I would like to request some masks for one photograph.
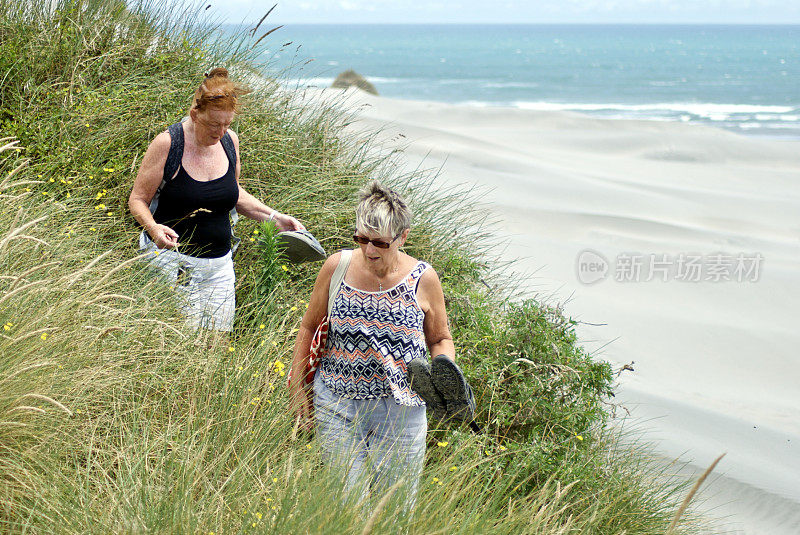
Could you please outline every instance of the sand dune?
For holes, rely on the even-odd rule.
[[[481,198],[499,221],[497,232],[509,240],[503,258],[520,260],[518,267],[529,274],[524,285],[529,294],[567,303],[565,312],[581,322],[578,333],[585,346],[616,365],[635,361],[635,372],[621,375],[620,398],[635,414],[629,424],[643,428],[666,459],[680,456],[700,471],[722,452],[728,451],[705,495],[715,497],[706,508],[711,516],[728,516],[729,533],[796,533],[800,524],[800,373],[800,330],[793,325],[800,291],[800,144],[747,138],[715,129],[679,123],[596,119],[568,113],[465,107],[378,98],[350,91],[345,96],[349,106],[363,106],[352,129],[366,131],[381,127],[384,150],[402,148],[407,167],[443,168],[437,183],[442,188],[476,184],[483,189]],[[673,269],[679,255],[698,255],[707,270],[717,254],[760,256],[757,279],[688,282],[676,280],[673,273],[629,282],[616,281],[614,267],[621,265],[620,254],[640,255],[646,269],[651,255],[667,255]],[[587,285],[578,270],[578,257],[585,249],[606,259],[607,278]],[[338,91],[313,92],[315,98],[342,99]]]

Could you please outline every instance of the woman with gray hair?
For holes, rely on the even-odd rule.
[[[410,506],[414,501],[424,458],[427,425],[425,401],[410,386],[407,371],[409,363],[418,359],[427,364],[427,352],[453,363],[455,350],[448,324],[443,291],[438,275],[431,266],[400,251],[409,235],[412,215],[404,200],[395,192],[372,180],[361,193],[356,215],[355,251],[344,250],[331,256],[321,268],[295,343],[290,385],[295,410],[306,427],[310,427],[312,408],[302,384],[304,366],[315,330],[328,314],[329,322],[327,340],[313,383],[313,411],[325,459],[346,471],[345,490],[357,489],[356,496],[388,488],[402,477],[406,483]],[[339,284],[330,284],[337,267],[344,275]]]

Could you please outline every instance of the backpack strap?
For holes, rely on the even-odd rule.
[[[155,214],[158,205],[160,194],[167,182],[173,179],[177,173],[181,163],[184,149],[184,133],[181,121],[169,126],[168,131],[170,135],[171,142],[169,151],[165,165],[161,183],[151,201],[149,207],[151,214]]]
[[[352,250],[341,250],[341,255],[339,261],[330,281],[328,307],[327,313],[330,315],[335,299],[339,287],[343,281],[352,258]]]
[[[231,165],[235,167],[237,158],[236,157],[236,151],[235,146],[229,132],[226,132],[220,141],[227,156]]]
[[[235,168],[237,161],[237,156],[235,147],[232,138],[228,132],[226,132],[220,141],[231,165]],[[229,216],[231,224],[231,250],[235,253],[241,241],[234,233],[234,228],[238,221],[238,214],[235,207],[229,212]]]
[[[165,164],[163,178],[166,181],[172,180],[176,175],[181,164],[185,142],[182,121],[171,125],[168,129],[171,140],[170,150]]]

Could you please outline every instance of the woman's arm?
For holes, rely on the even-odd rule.
[[[178,235],[174,230],[167,226],[156,223],[149,209],[149,205],[163,179],[164,168],[172,141],[168,132],[162,132],[151,142],[143,158],[129,198],[128,205],[132,214],[159,248],[173,248],[179,245],[177,241]]]
[[[274,220],[279,230],[302,230],[306,228],[297,220],[289,215],[283,214],[267,206],[256,198],[244,190],[239,181],[241,166],[238,135],[233,130],[227,130],[233,140],[236,150],[237,160],[235,174],[237,182],[239,185],[239,197],[236,207],[237,212],[245,216],[258,221]]]
[[[341,253],[336,253],[328,258],[320,270],[309,300],[309,305],[302,319],[294,345],[292,363],[289,373],[289,386],[294,410],[305,422],[311,415],[307,397],[302,387],[302,374],[305,369],[304,361],[308,358],[312,339],[317,327],[328,313],[329,288],[331,279],[341,257]]]
[[[443,354],[455,361],[455,348],[449,328],[443,291],[438,275],[433,268],[429,268],[423,274],[419,282],[418,299],[425,313],[423,328],[431,356]]]

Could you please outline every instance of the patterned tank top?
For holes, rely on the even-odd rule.
[[[319,372],[325,385],[336,394],[349,399],[375,399],[393,396],[398,405],[421,406],[425,403],[409,386],[406,374],[407,363],[416,358],[426,358],[427,348],[423,328],[425,314],[417,301],[416,293],[419,280],[430,264],[420,261],[400,283],[390,289],[379,292],[367,292],[353,287],[343,281],[339,287],[329,317],[329,328],[325,350],[321,358]]]

